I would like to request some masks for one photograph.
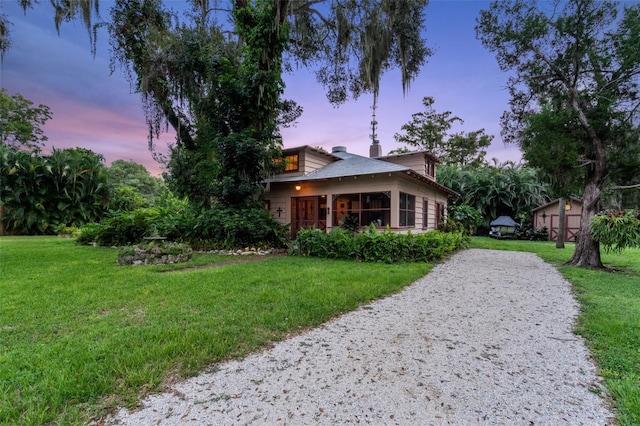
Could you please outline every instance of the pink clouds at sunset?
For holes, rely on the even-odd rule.
[[[19,93],[38,104],[49,105],[54,116],[45,127],[49,147],[63,148],[81,146],[103,155],[108,164],[117,159],[132,160],[145,165],[155,175],[162,173],[162,165],[154,161],[147,147],[147,128],[139,95],[132,92],[119,67],[110,73],[108,36],[105,31],[99,32],[96,57],[92,56],[87,32],[81,22],[62,23],[60,36],[55,32],[52,7],[46,1],[24,14],[16,0],[5,0],[0,3],[0,11],[12,21],[12,46],[6,54],[0,69],[0,84],[11,94]],[[426,9],[426,41],[434,52],[404,96],[398,71],[390,72],[383,77],[377,109],[378,137],[385,153],[399,147],[393,136],[401,130],[401,126],[411,120],[411,115],[423,110],[422,97],[433,96],[437,111],[450,111],[464,120],[464,125],[453,131],[471,131],[483,128],[495,137],[486,157],[519,161],[520,153],[517,146],[504,146],[500,137],[499,118],[508,105],[508,94],[504,88],[507,76],[499,70],[496,60],[475,38],[475,20],[480,10],[488,7],[489,1],[432,1]],[[285,98],[294,100],[303,107],[304,113],[295,126],[282,131],[285,148],[301,145],[320,146],[328,150],[334,145],[344,145],[351,152],[367,156],[370,142],[372,97],[367,95],[336,108],[330,105],[311,71],[298,69],[286,76]],[[164,133],[155,144],[159,152],[166,152],[167,145],[173,143],[173,133]],[[113,2],[100,1],[101,13],[106,17]]]

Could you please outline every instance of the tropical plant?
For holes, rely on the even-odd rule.
[[[529,151],[543,152],[554,143],[562,143],[560,158],[572,162],[564,165],[580,173],[579,183],[583,188],[583,209],[576,247],[569,264],[602,269],[599,245],[591,236],[589,224],[596,213],[609,177],[616,167],[613,152],[636,153],[629,158],[636,170],[640,167],[638,122],[640,77],[640,5],[590,0],[568,0],[550,8],[534,0],[493,1],[488,10],[482,11],[476,31],[484,46],[496,53],[501,70],[512,73],[507,83],[511,97],[510,110],[503,115],[503,135],[508,142],[526,141],[525,148]],[[553,138],[535,137],[540,127],[527,134],[527,128],[535,126],[534,119],[541,114],[546,123],[553,123]],[[619,188],[640,187],[627,182],[623,185],[611,185]],[[553,118],[556,113],[560,123]]]
[[[97,221],[105,214],[108,197],[107,177],[102,157],[89,150],[79,148],[60,150],[54,150],[47,156],[35,152],[31,153],[0,144],[0,202],[4,209],[2,220],[6,230],[29,234],[50,234],[57,225],[78,226],[85,223]]]
[[[460,224],[463,231],[470,235],[474,235],[478,227],[482,222],[482,217],[476,208],[468,205],[453,205],[448,207],[447,212],[447,222],[452,220]]]
[[[640,210],[616,211],[612,210],[608,210],[595,216],[590,225],[590,230],[592,238],[604,246],[607,251],[611,250],[616,252],[620,252],[626,248],[640,248]]]
[[[548,201],[546,185],[542,183],[537,174],[536,170],[525,165],[511,162],[500,163],[495,159],[492,164],[469,168],[455,165],[439,165],[437,171],[437,178],[438,182],[456,191],[461,196],[450,202],[456,206],[468,205],[476,209],[484,217],[482,227],[487,230],[490,221],[502,215],[517,217],[523,214],[527,215],[532,209]]]

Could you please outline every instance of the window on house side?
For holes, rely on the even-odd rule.
[[[293,155],[289,155],[285,156],[285,172],[294,171],[298,171],[299,169],[299,158],[298,154],[291,154]]]
[[[400,198],[399,221],[399,226],[415,226],[415,195],[412,195],[400,192]]]
[[[428,200],[427,198],[423,198],[423,216],[422,227],[423,229],[427,229],[428,227]]]

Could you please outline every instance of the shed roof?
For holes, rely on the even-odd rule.
[[[555,200],[549,202],[545,204],[531,210],[533,212],[535,212],[539,210],[544,209],[550,206],[555,204],[557,205],[559,201],[559,199],[555,199]],[[582,204],[582,199],[575,197],[571,196],[570,199],[572,201],[579,204]]]

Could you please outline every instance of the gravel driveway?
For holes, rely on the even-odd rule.
[[[458,425],[476,424],[499,425],[613,425],[613,416],[602,397],[594,392],[604,392],[582,340],[571,332],[577,312],[577,304],[571,294],[570,284],[552,267],[533,254],[528,253],[471,249],[459,252],[401,292],[334,319],[318,328],[276,344],[273,348],[249,356],[243,360],[216,365],[212,371],[175,385],[171,391],[144,399],[140,410],[130,413],[123,409],[107,420],[107,424],[122,425],[242,424],[315,425],[343,424]]]

